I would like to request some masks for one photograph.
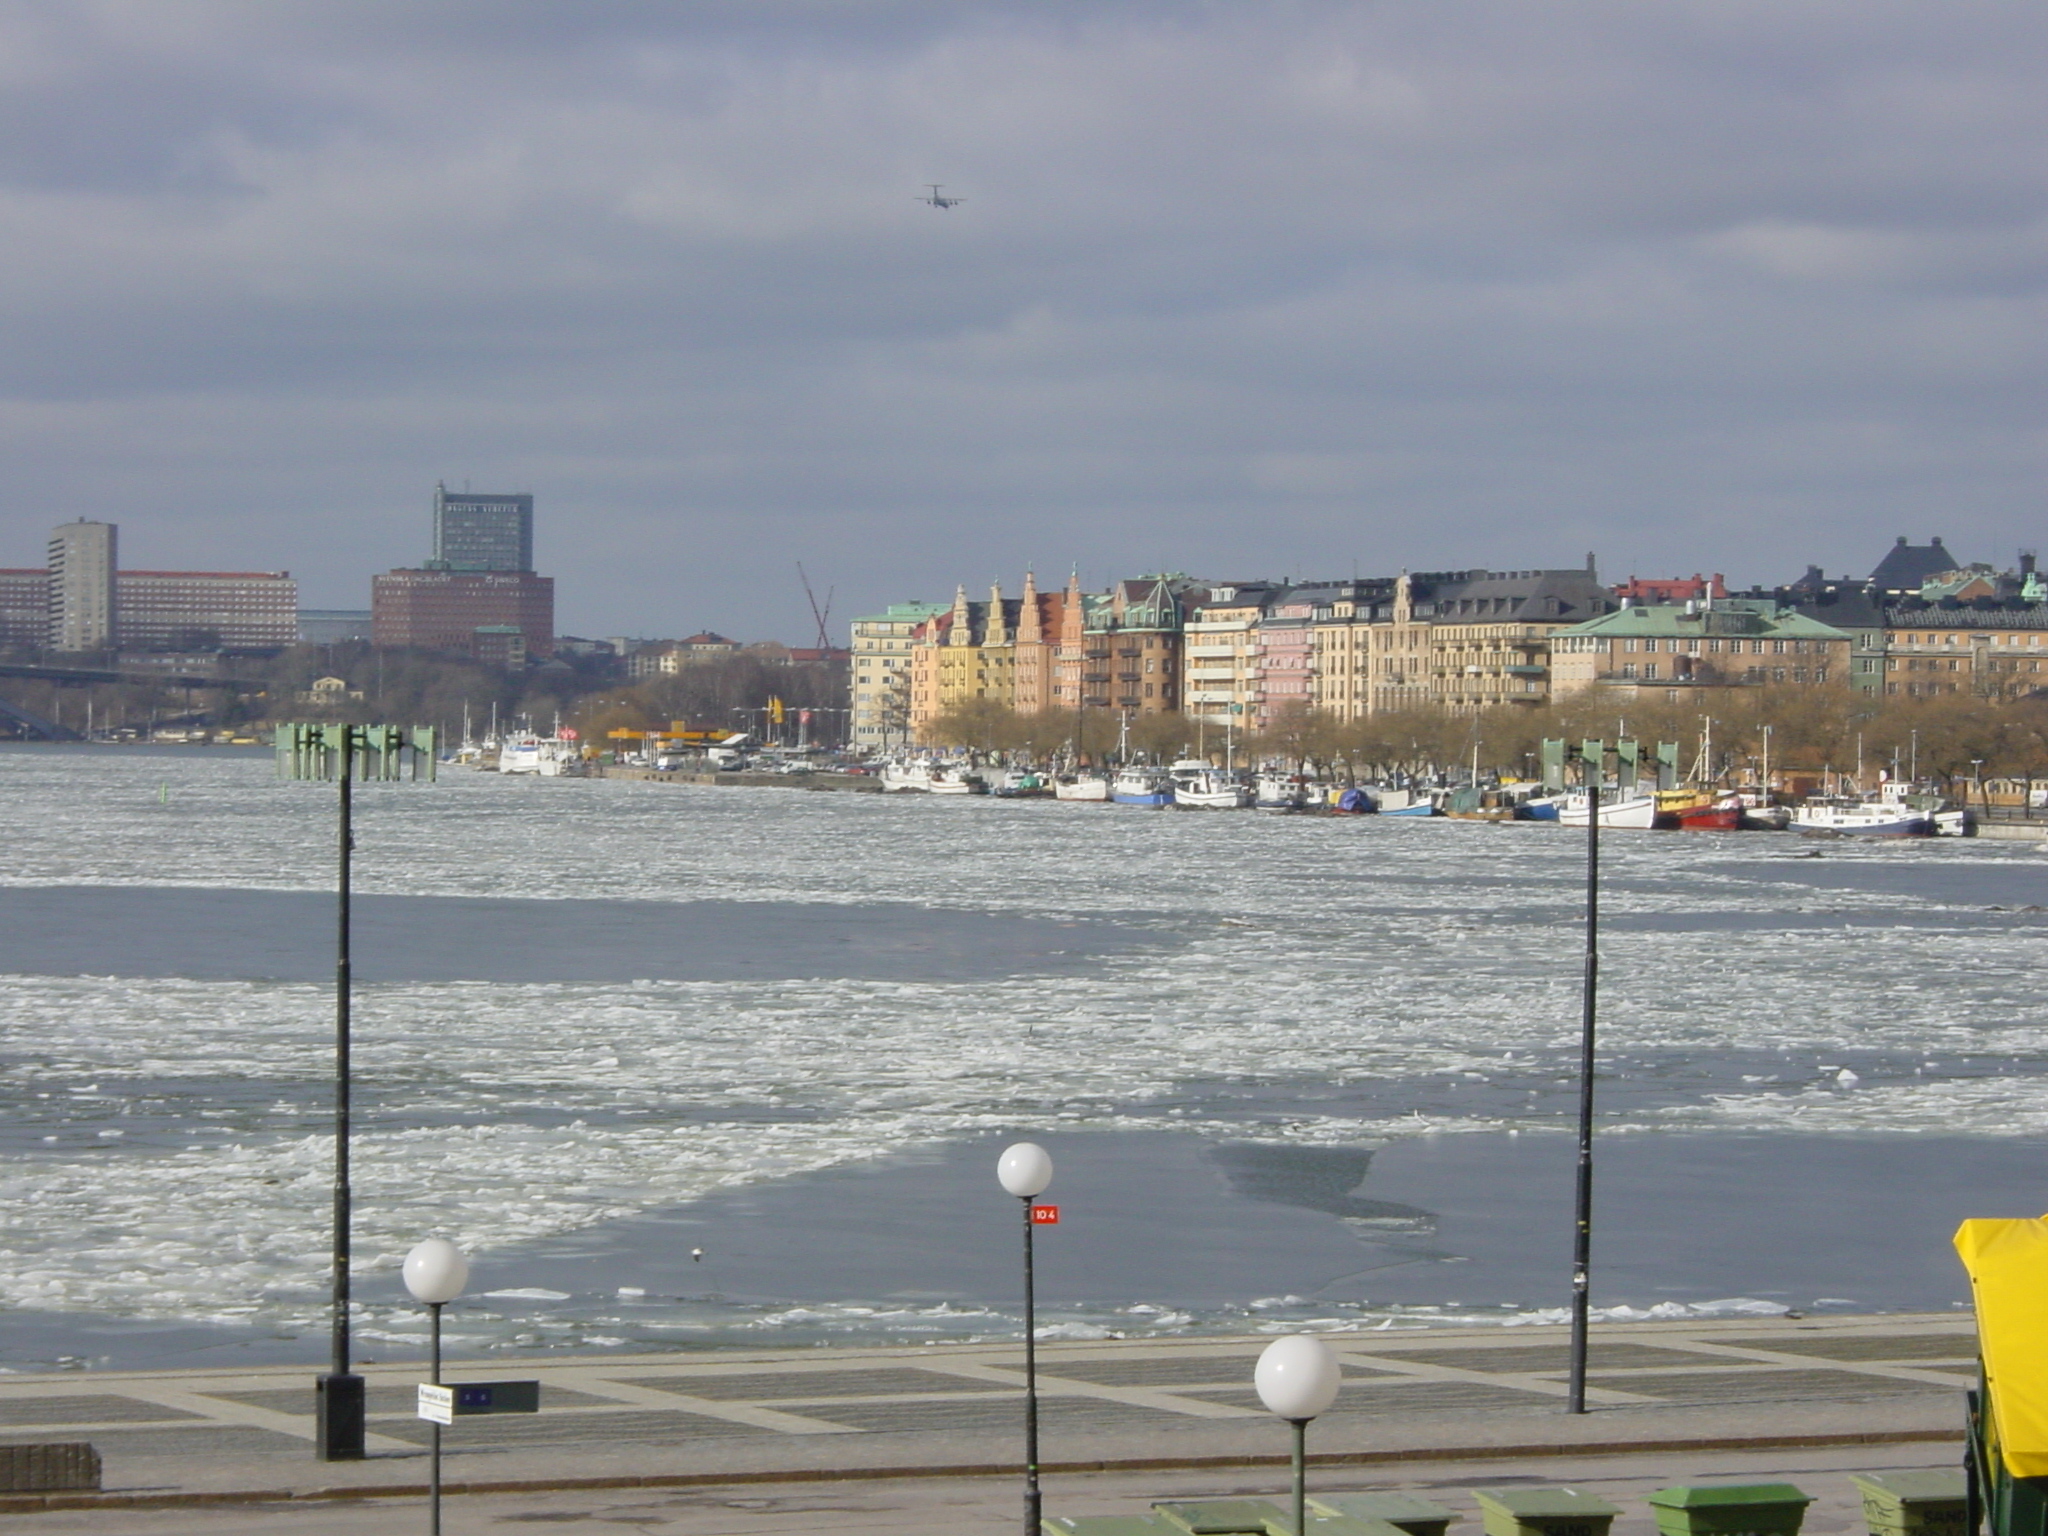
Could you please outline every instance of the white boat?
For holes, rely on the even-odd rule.
[[[1110,797],[1114,803],[1159,808],[1173,804],[1174,792],[1171,778],[1165,770],[1152,767],[1133,765],[1120,770],[1111,786]]]
[[[1085,771],[1076,774],[1059,776],[1054,782],[1053,791],[1056,799],[1066,801],[1106,803],[1111,799],[1111,784],[1109,779],[1094,771]]]
[[[571,776],[580,771],[582,763],[579,743],[575,740],[524,735],[507,738],[498,754],[497,771],[504,774],[550,776]]]
[[[1231,774],[1214,769],[1205,761],[1185,760],[1174,764],[1170,771],[1174,804],[1182,808],[1235,810],[1249,808],[1253,803],[1254,791]]]
[[[1887,837],[1929,836],[1935,828],[1931,814],[1907,805],[1882,803],[1843,797],[1813,797],[1792,812],[1790,827],[1794,832]]]
[[[883,764],[880,775],[883,792],[929,792],[933,786],[933,765],[926,760],[900,761],[892,760]]]
[[[1611,795],[1603,793],[1600,798],[1599,821],[1602,828],[1649,829],[1655,825],[1657,810],[1655,795],[1641,794],[1617,794]],[[1586,827],[1590,819],[1587,794],[1582,790],[1570,793],[1558,809],[1558,820],[1565,825]]]
[[[1254,799],[1255,808],[1263,810],[1294,811],[1305,809],[1310,802],[1310,789],[1307,780],[1298,775],[1274,774],[1262,774],[1257,778]]]
[[[970,768],[958,765],[939,765],[931,770],[928,787],[930,793],[937,795],[970,795],[987,793],[987,786],[984,780]]]

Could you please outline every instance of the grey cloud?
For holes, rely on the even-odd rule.
[[[0,432],[15,470],[0,503],[0,564],[29,560],[58,516],[111,515],[154,563],[289,565],[318,602],[362,602],[370,571],[423,553],[425,496],[436,476],[534,490],[568,628],[802,633],[805,611],[786,567],[799,554],[858,607],[1066,565],[1287,571],[1577,562],[1589,546],[1639,569],[1714,567],[1746,580],[1869,562],[1893,532],[1934,533],[1988,559],[2034,539],[2043,374],[2043,16],[1999,3],[1490,3],[1161,5],[247,3],[0,6],[0,317]],[[926,179],[969,197],[948,214],[911,201]]]

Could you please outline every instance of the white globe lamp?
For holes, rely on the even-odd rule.
[[[403,1264],[403,1279],[412,1296],[423,1304],[437,1306],[456,1299],[462,1292],[467,1282],[469,1267],[466,1258],[454,1244],[442,1238],[430,1238],[416,1245],[407,1255]]]
[[[1305,1531],[1305,1433],[1308,1422],[1325,1412],[1334,1402],[1342,1382],[1339,1361],[1320,1340],[1310,1335],[1291,1335],[1276,1340],[1262,1352],[1255,1369],[1255,1387],[1265,1408],[1291,1424],[1293,1431],[1293,1528],[1297,1532]]]
[[[998,1164],[998,1178],[1006,1192],[1023,1199],[1030,1199],[1042,1193],[1051,1183],[1053,1172],[1052,1159],[1043,1148],[1031,1142],[1019,1142],[1003,1151]]]

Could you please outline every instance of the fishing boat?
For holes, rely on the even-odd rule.
[[[1534,795],[1524,800],[1520,808],[1522,819],[1533,820],[1556,821],[1560,819],[1560,810],[1569,796],[1563,793]]]
[[[1367,815],[1379,813],[1380,807],[1368,790],[1361,786],[1352,785],[1334,793],[1331,808],[1335,813],[1351,815]]]
[[[927,760],[898,761],[893,759],[883,764],[880,776],[883,792],[929,792],[933,786],[933,765]]]
[[[1658,821],[1681,830],[1706,831],[1735,831],[1742,827],[1743,807],[1740,798],[1731,792],[1719,792],[1709,789],[1688,788],[1661,792],[1656,795]]]
[[[1173,765],[1170,771],[1174,804],[1182,808],[1199,809],[1246,809],[1254,803],[1255,791],[1231,774],[1214,769],[1206,761],[1184,760]]]
[[[1133,764],[1120,770],[1111,786],[1110,797],[1113,803],[1158,808],[1173,805],[1174,793],[1172,779],[1164,769]]]
[[[1653,794],[1617,792],[1612,795],[1602,794],[1599,807],[1599,823],[1602,828],[1649,829],[1656,825],[1657,801]],[[1585,827],[1590,819],[1588,796],[1585,790],[1571,792],[1559,808],[1558,819],[1563,825]]]
[[[1433,795],[1428,790],[1420,791],[1409,789],[1385,789],[1378,797],[1378,814],[1385,816],[1404,816],[1427,817],[1439,815],[1439,808]]]
[[[1106,803],[1111,799],[1111,782],[1106,776],[1091,770],[1058,776],[1053,783],[1052,791],[1055,798],[1062,801]]]
[[[1254,796],[1254,807],[1261,810],[1296,811],[1306,808],[1310,800],[1310,788],[1307,780],[1299,775],[1273,774],[1261,774],[1256,781]]]
[[[935,766],[930,775],[929,792],[935,795],[975,795],[988,793],[988,786],[981,776],[971,768],[955,764]]]
[[[1931,814],[1910,806],[1869,801],[1843,796],[1818,796],[1809,798],[1791,813],[1790,829],[1799,833],[1887,837],[1931,836],[1934,828]]]
[[[579,742],[573,737],[544,737],[529,734],[508,737],[499,749],[496,771],[505,774],[543,776],[573,776],[581,772],[582,762]]]

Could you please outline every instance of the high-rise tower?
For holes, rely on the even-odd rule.
[[[49,616],[49,646],[58,651],[83,652],[108,650],[117,642],[116,598],[117,528],[115,524],[81,520],[54,529],[48,542]]]
[[[533,568],[533,497],[529,494],[510,495],[452,492],[437,482],[434,504],[433,553],[427,568],[465,572],[531,572]]]

